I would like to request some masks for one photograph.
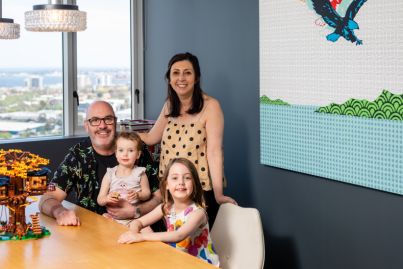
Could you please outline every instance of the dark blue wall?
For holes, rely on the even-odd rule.
[[[369,189],[261,165],[259,161],[259,18],[258,0],[146,0],[145,4],[146,36],[145,65],[146,117],[152,119],[158,116],[166,95],[166,85],[163,78],[169,58],[177,52],[190,51],[198,56],[202,67],[202,88],[220,101],[225,115],[225,172],[229,180],[228,193],[238,200],[241,206],[250,206],[258,208],[261,212],[267,243],[266,268],[334,269],[347,268],[403,268],[403,197]]]
[[[0,149],[19,149],[33,153],[50,160],[48,167],[54,172],[60,163],[62,162],[70,147],[84,138],[78,137],[70,138],[43,138],[38,140],[19,142],[18,141],[14,142],[0,143]]]

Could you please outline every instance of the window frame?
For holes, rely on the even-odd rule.
[[[143,0],[126,0],[130,2],[130,50],[131,86],[130,90],[131,104],[131,119],[144,119],[144,29],[143,24],[144,4]],[[62,137],[70,136],[85,135],[85,131],[83,127],[78,125],[78,101],[79,97],[77,94],[77,33],[62,33],[62,49],[63,61],[62,65],[63,81],[63,132]],[[67,0],[66,4],[76,4],[76,0]]]

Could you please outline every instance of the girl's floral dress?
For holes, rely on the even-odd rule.
[[[197,228],[195,232],[183,240],[179,242],[175,243],[170,243],[170,245],[176,248],[205,260],[205,261],[218,267],[219,265],[219,259],[214,249],[212,241],[210,237],[208,221],[206,224],[202,226]],[[173,231],[177,230],[184,224],[185,224],[191,212],[198,210],[204,210],[203,208],[193,203],[182,212],[176,215],[173,206],[170,211],[170,214],[166,216],[167,231]]]

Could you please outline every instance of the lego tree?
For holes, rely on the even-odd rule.
[[[15,149],[6,150],[0,149],[0,206],[7,206],[9,213],[8,223],[0,223],[0,230],[3,234],[0,240],[11,239],[11,238],[22,239],[29,233],[38,236],[38,229],[37,225],[39,220],[36,214],[32,220],[35,225],[26,223],[25,209],[32,201],[26,200],[30,196],[40,195],[47,191],[47,177],[49,170],[43,166],[49,164],[49,160],[29,152]],[[35,234],[32,226],[35,226]]]

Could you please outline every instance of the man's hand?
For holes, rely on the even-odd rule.
[[[80,226],[80,221],[78,217],[76,215],[74,211],[65,209],[66,208],[61,207],[56,209],[55,208],[54,214],[57,224],[63,226]]]
[[[126,200],[118,200],[120,201],[116,204],[112,205],[107,205],[107,212],[115,219],[130,219],[134,218],[135,212],[135,207]]]
[[[67,194],[57,187],[56,190],[44,194],[41,198],[39,204],[39,208],[42,213],[50,217],[55,218],[58,225],[69,226],[80,226],[80,220],[76,215],[74,211],[66,209],[62,204],[62,201],[66,198]]]
[[[107,205],[107,212],[111,215],[116,219],[129,219],[138,218],[142,215],[144,215],[151,211],[160,204],[162,200],[160,190],[157,190],[152,194],[150,199],[136,206],[134,206],[126,200],[119,200],[119,203],[116,205]]]

